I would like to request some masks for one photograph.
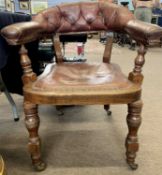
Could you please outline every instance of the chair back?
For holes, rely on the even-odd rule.
[[[129,20],[134,19],[134,15],[127,9],[118,5],[110,3],[88,2],[80,2],[78,3],[64,4],[49,8],[39,13],[35,16],[33,17],[33,21],[36,21],[40,23],[44,29],[45,32],[50,33],[65,33],[74,32],[95,31],[109,30],[118,31],[122,31],[126,25]]]

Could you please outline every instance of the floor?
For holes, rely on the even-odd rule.
[[[11,109],[3,93],[0,97],[0,151],[5,161],[7,169],[8,175],[33,175],[37,174],[44,175],[113,175],[130,175],[134,174],[143,175],[162,175],[162,137],[161,139],[162,128],[162,48],[149,48],[148,54],[146,56],[146,62],[143,71],[145,77],[143,87],[143,93],[142,98],[144,102],[143,113],[142,115],[143,119],[139,134],[140,149],[137,155],[137,161],[139,165],[138,170],[134,171],[130,170],[125,162],[125,152],[124,143],[127,132],[127,126],[125,120],[127,112],[127,108],[126,105],[111,105],[112,116],[107,116],[102,106],[73,106],[65,108],[63,116],[57,116],[56,111],[54,106],[41,106],[39,107],[41,121],[40,128],[40,134],[42,141],[42,145],[43,159],[47,162],[48,166],[45,171],[38,173],[33,171],[27,148],[28,134],[24,126],[22,103],[23,100],[21,96],[14,94],[12,95],[17,105],[20,117],[20,122],[14,122]],[[114,44],[112,55],[112,62],[119,63],[124,73],[127,74],[133,69],[134,59],[136,56],[136,51],[129,50],[128,46],[122,47]],[[100,56],[105,47],[96,39],[90,39],[85,46],[85,56],[92,57],[90,61],[101,61]],[[66,47],[70,49],[69,55],[77,50],[76,45],[70,44]]]

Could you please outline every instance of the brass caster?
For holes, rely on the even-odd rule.
[[[15,123],[16,122],[19,121],[19,118],[14,118]]]
[[[134,163],[128,163],[129,167],[133,170],[136,170],[138,168],[138,164]]]
[[[108,116],[111,116],[112,113],[113,112],[108,110],[107,113]]]
[[[39,172],[40,171],[42,171],[46,169],[46,163],[42,162],[38,162],[40,163],[36,163],[33,165],[35,170]]]

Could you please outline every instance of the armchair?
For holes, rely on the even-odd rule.
[[[139,147],[137,132],[141,122],[142,101],[141,96],[143,75],[142,74],[142,68],[145,61],[146,45],[151,41],[162,36],[162,28],[155,25],[149,24],[136,20],[132,13],[125,8],[111,3],[101,3],[97,2],[89,3],[84,2],[82,3],[73,3],[56,6],[43,11],[34,16],[31,22],[18,23],[5,27],[1,32],[4,38],[12,45],[21,45],[20,54],[21,58],[20,60],[24,74],[22,78],[24,85],[23,89],[24,95],[24,101],[25,123],[29,133],[29,141],[28,145],[33,164],[36,170],[40,171],[45,169],[46,165],[42,160],[41,156],[40,139],[38,132],[40,121],[37,108],[39,104],[60,105],[94,105],[98,104],[103,105],[106,110],[108,110],[110,104],[128,104],[128,110],[127,120],[128,128],[128,132],[125,143],[126,151],[126,160],[129,166],[133,169],[137,169],[137,165],[135,162],[136,153]],[[109,31],[107,30],[126,33],[138,42],[140,46],[135,61],[134,67],[128,76],[128,77],[124,75],[118,65],[110,62],[112,45],[112,39],[108,40],[104,52],[103,60],[100,64],[96,63],[64,63],[62,57],[58,39],[59,34],[88,33],[94,31]],[[49,64],[41,75],[37,77],[31,67],[31,62],[24,44],[40,38],[47,34],[53,35],[54,46],[56,51],[56,62],[58,63]]]

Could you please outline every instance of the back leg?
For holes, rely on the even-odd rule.
[[[110,109],[110,105],[104,105],[104,108],[107,113],[108,117],[109,116],[113,113],[108,109]]]

